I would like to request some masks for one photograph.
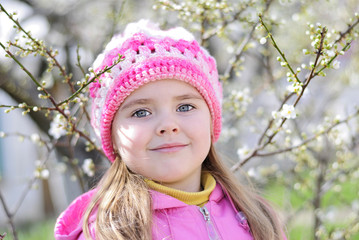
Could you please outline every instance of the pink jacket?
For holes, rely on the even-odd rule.
[[[192,205],[188,205],[174,198],[156,191],[151,191],[153,202],[154,217],[152,235],[154,240],[160,239],[173,240],[185,239],[208,240],[220,239],[225,240],[230,239],[253,240],[247,221],[243,213],[236,211],[232,202],[218,183],[209,198],[209,202],[202,208]],[[59,217],[55,226],[55,239],[60,240],[66,240],[85,239],[82,230],[82,216],[95,190],[93,190],[78,197]],[[96,212],[94,212],[89,220],[91,234],[95,240],[95,226]]]

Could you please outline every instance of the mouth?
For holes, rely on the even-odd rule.
[[[188,146],[188,144],[176,143],[172,143],[170,144],[164,144],[157,146],[153,148],[150,148],[150,151],[160,152],[167,153],[176,152],[181,150]]]

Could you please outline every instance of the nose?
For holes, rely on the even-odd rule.
[[[166,116],[164,116],[159,122],[158,126],[156,130],[157,135],[173,134],[177,134],[180,130],[179,126],[177,122],[172,116],[168,115]]]

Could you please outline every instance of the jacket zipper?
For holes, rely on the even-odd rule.
[[[210,240],[220,240],[220,238],[215,227],[215,226],[211,220],[209,211],[207,210],[206,206],[202,206],[204,207],[199,207],[199,209],[203,216],[206,223],[207,232]]]

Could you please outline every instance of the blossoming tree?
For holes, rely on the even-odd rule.
[[[7,41],[0,42],[3,55],[7,57],[8,68],[0,68],[0,87],[19,103],[15,105],[0,105],[3,112],[21,111],[24,116],[29,116],[39,127],[40,131],[29,136],[0,130],[0,137],[4,138],[16,134],[29,139],[48,152],[54,152],[67,158],[59,158],[58,162],[66,165],[84,191],[90,186],[86,184],[102,171],[105,161],[100,146],[96,141],[89,123],[88,104],[88,85],[119,62],[121,57],[101,72],[95,73],[91,68],[91,62],[102,46],[115,32],[122,30],[126,22],[145,15],[168,27],[181,25],[191,30],[216,58],[224,91],[224,128],[218,147],[228,159],[231,170],[239,175],[248,175],[283,212],[283,218],[293,239],[356,239],[359,231],[359,163],[358,159],[359,125],[358,71],[359,57],[358,35],[359,23],[357,0],[333,1],[249,0],[243,1],[219,0],[165,0],[149,1],[143,11],[139,11],[138,1],[79,2],[76,6],[66,4],[57,10],[39,0],[37,5],[24,1],[52,27],[44,39],[37,38],[15,12],[9,10],[0,2],[1,15],[15,28]],[[34,167],[35,173],[30,185],[37,180],[50,178],[53,170],[48,167],[49,158],[44,157]],[[14,213],[6,206],[6,193],[0,190],[1,203],[7,215],[11,232],[16,240],[17,232],[13,219]],[[311,221],[307,233],[298,234],[298,217],[301,213],[305,221]],[[26,65],[25,60],[30,57],[36,59],[36,67]],[[16,71],[22,71],[26,75],[25,79],[17,79]],[[25,88],[21,81],[31,82],[31,87]],[[32,97],[25,97],[23,91],[28,91]],[[57,40],[59,35],[64,35],[61,43]],[[346,221],[338,221],[345,213]],[[73,20],[65,23],[63,16]],[[58,28],[60,22],[67,30]],[[102,11],[95,11],[100,3]],[[52,45],[60,47],[56,51]]]

